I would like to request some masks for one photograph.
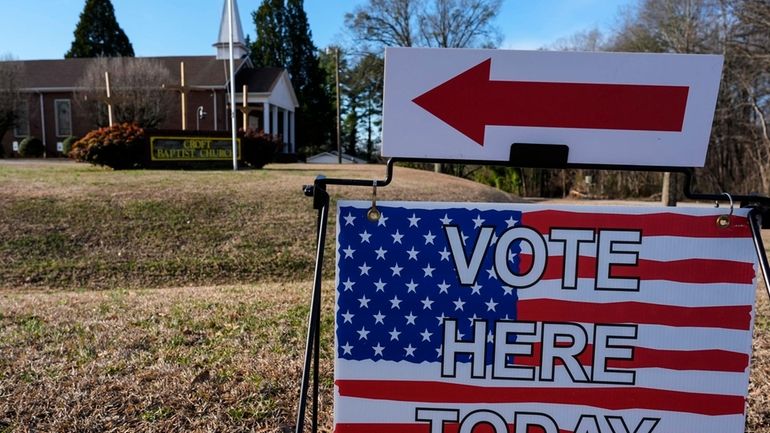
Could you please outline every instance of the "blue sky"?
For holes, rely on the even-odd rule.
[[[189,55],[210,55],[215,53],[211,46],[217,35],[223,0],[112,0],[118,21],[130,39],[137,56]],[[633,0],[503,0],[503,7],[495,23],[505,36],[501,48],[520,49],[536,49],[577,32],[597,27],[603,30],[612,29],[616,24],[619,8],[636,3]],[[3,24],[0,28],[0,55],[8,54],[23,60],[61,58],[69,48],[84,0],[0,0],[0,10],[5,10]],[[316,46],[321,48],[333,43],[344,43],[347,37],[344,27],[344,14],[367,0],[305,0],[305,6]],[[238,0],[244,31],[253,37],[254,31],[251,12],[257,8],[261,0]]]

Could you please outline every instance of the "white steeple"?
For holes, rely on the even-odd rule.
[[[233,54],[235,59],[240,59],[248,54],[240,18],[237,2],[236,0],[232,0],[233,4]],[[229,58],[229,36],[228,9],[227,11],[228,0],[224,0],[223,10],[220,24],[220,28],[217,42],[213,45],[217,50],[217,59],[222,60]]]

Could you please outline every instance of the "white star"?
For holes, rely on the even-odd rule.
[[[359,268],[361,273],[360,275],[369,275],[368,272],[371,268],[372,267],[367,266],[367,265],[364,261],[363,265],[358,267]]]
[[[349,276],[345,282],[343,282],[344,287],[344,291],[352,291],[352,286],[356,283],[350,280]]]
[[[415,325],[415,320],[417,317],[418,316],[414,316],[410,310],[409,316],[405,316],[408,325],[409,324]]]
[[[346,313],[343,313],[342,316],[344,318],[344,322],[342,323],[351,323],[352,325],[352,319],[355,315],[349,312],[349,310],[347,310]]]
[[[383,353],[384,346],[381,346],[379,342],[378,342],[376,346],[372,346],[372,348],[374,351],[374,356],[378,356],[378,355],[382,357],[383,355],[382,351]]]
[[[437,349],[436,347],[437,357],[438,358],[440,358],[442,356],[443,346],[444,345],[440,345]]]
[[[391,339],[391,341],[395,340],[398,341],[398,336],[399,336],[401,332],[399,331],[394,327],[392,331],[389,332]]]
[[[410,283],[407,283],[406,286],[408,290],[408,294],[409,292],[413,292],[416,293],[416,288],[418,287],[418,283],[414,283],[413,279],[410,279]]]
[[[427,328],[424,330],[425,331],[419,334],[422,336],[422,341],[426,341],[430,342],[430,338],[432,335],[433,334],[429,332]]]
[[[356,217],[350,213],[346,216],[344,216],[345,222],[345,226],[352,225],[354,225],[354,221]]]
[[[490,243],[491,245],[495,245],[497,243],[498,239],[498,237],[496,233],[493,233],[492,236]]]
[[[464,233],[461,232],[462,244],[465,245],[466,245],[466,241],[468,240],[469,236],[468,236]]]
[[[429,277],[427,276],[433,277],[432,273],[435,269],[436,268],[432,268],[430,264],[428,264],[427,267],[421,269],[424,271],[424,277]]]
[[[487,336],[487,342],[490,343],[494,343],[494,336],[491,330],[490,330]]]
[[[421,218],[418,217],[413,213],[412,217],[411,217],[407,219],[411,222],[410,223],[409,227],[418,227],[418,222]]]
[[[479,228],[483,224],[485,220],[480,217],[478,214],[476,218],[472,220],[474,223],[474,228]]]
[[[468,319],[470,322],[470,326],[473,326],[475,321],[479,319],[479,318],[474,312],[474,315]]]
[[[506,321],[510,320],[509,317],[509,316],[507,313],[504,318],[505,321],[506,319]]]
[[[391,304],[391,309],[400,309],[400,303],[403,301],[399,299],[395,295],[394,298],[390,300]]]
[[[504,291],[504,295],[512,295],[514,288],[509,286],[502,286],[502,287]]]
[[[385,255],[387,252],[387,250],[384,250],[380,245],[379,249],[375,250],[375,252],[377,255],[376,259],[381,259],[385,260]]]
[[[353,255],[354,251],[355,252],[354,248],[353,250],[349,244],[348,247],[342,251],[345,253],[345,258],[354,258]]]
[[[436,317],[436,318],[438,321],[439,326],[443,325],[444,321],[445,320],[447,316],[442,312],[441,316]]]
[[[417,256],[419,253],[419,251],[414,249],[414,247],[410,247],[412,248],[408,251],[406,251],[409,256],[409,260],[417,260]]]
[[[370,331],[367,331],[364,326],[363,328],[362,326],[361,330],[356,331],[359,335],[359,340],[364,339],[364,340],[367,339],[368,333],[370,333]]]
[[[378,226],[381,226],[386,227],[386,222],[388,219],[388,217],[385,217],[383,213],[380,213],[380,217],[378,221]]]
[[[386,316],[381,313],[381,311],[378,311],[378,313],[372,316],[375,320],[375,324],[379,323],[384,324],[384,321],[383,321]]]
[[[431,300],[430,300],[428,296],[427,295],[425,299],[421,301],[423,304],[423,309],[432,309],[431,305],[435,302]]]
[[[482,287],[482,286],[477,283],[475,283],[475,284],[471,286],[472,292],[471,294],[479,294],[480,296],[480,291]]]
[[[381,278],[377,281],[379,282],[375,282],[374,284],[376,288],[376,292],[383,291],[384,293],[384,286],[388,283],[382,282]]]
[[[428,234],[422,236],[425,238],[425,244],[434,244],[435,235],[432,235],[431,231],[429,231]]]
[[[490,301],[484,304],[487,305],[487,311],[496,311],[496,305],[498,305],[498,303],[494,302],[493,298],[490,298]]]
[[[444,247],[442,251],[438,252],[441,256],[441,261],[445,261],[443,260],[449,261],[450,252]]]
[[[492,267],[487,270],[488,275],[488,279],[497,279],[497,276],[494,267]]]
[[[392,276],[397,276],[395,275],[401,276],[400,272],[403,270],[403,267],[401,267],[397,264],[399,263],[395,263],[395,266],[391,267],[390,268],[392,272]]]
[[[446,280],[443,280],[442,283],[437,285],[440,290],[439,293],[448,293],[448,288],[451,286],[444,281]]]
[[[466,302],[462,301],[460,297],[458,297],[458,300],[453,302],[455,305],[455,311],[459,310],[463,311],[463,307],[465,303]]]
[[[400,234],[398,230],[397,229],[396,233],[391,235],[393,238],[393,243],[397,243],[401,244],[402,243],[401,240],[402,239],[404,235]]]
[[[409,344],[408,346],[404,348],[405,352],[406,352],[405,357],[414,356],[414,351],[417,349],[411,346],[413,345]]]
[[[352,355],[352,350],[353,346],[350,345],[349,342],[345,342],[347,343],[343,346],[341,346],[344,351],[343,355]]]
[[[508,229],[509,228],[513,227],[519,222],[516,220],[512,218],[514,217],[511,216],[506,220],[505,220]]]
[[[359,234],[360,238],[361,236],[361,241],[362,243],[367,242],[365,243],[370,243],[369,239],[371,236],[365,229],[364,232]]]
[[[508,260],[511,262],[514,262],[516,257],[518,254],[519,253],[515,253],[509,250],[508,256]]]
[[[367,296],[363,295],[361,299],[360,297],[358,300],[360,304],[359,308],[368,308],[368,302],[371,300],[365,297]]]
[[[440,219],[441,223],[444,225],[449,225],[452,221],[453,220],[449,219],[447,214],[445,214],[443,218]]]

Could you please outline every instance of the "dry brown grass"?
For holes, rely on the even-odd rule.
[[[3,306],[0,326],[0,431],[53,432],[156,431],[160,432],[237,431],[280,432],[294,422],[308,302],[308,284],[267,284],[256,287],[216,287],[122,291],[34,293],[1,293],[0,301]],[[330,363],[324,361],[325,392],[330,382]],[[324,341],[329,346],[329,330]]]
[[[310,284],[271,284],[256,286],[205,287],[129,291],[0,293],[0,304],[4,306],[0,322],[0,431],[27,432],[139,432],[251,431],[276,433],[290,431],[294,423],[304,343]],[[748,415],[747,433],[770,433],[770,409],[768,405],[770,350],[768,331],[770,315],[766,293],[760,288]],[[331,284],[325,286],[321,392],[321,431],[332,431]]]

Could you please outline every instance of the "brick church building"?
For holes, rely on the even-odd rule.
[[[78,111],[78,86],[88,67],[95,59],[77,58],[71,59],[16,61],[20,75],[21,104],[17,111],[19,118],[16,126],[0,138],[6,156],[14,155],[19,142],[26,136],[38,137],[44,144],[47,156],[61,156],[61,142],[69,136],[79,137],[100,126],[92,116]],[[169,71],[171,82],[162,86],[175,94],[164,121],[157,127],[161,129],[215,131],[230,131],[229,56],[226,0],[221,19],[218,41],[213,45],[217,55],[205,56],[176,56],[147,58],[163,65]],[[238,129],[243,126],[242,110],[244,84],[247,88],[248,122],[250,127],[281,136],[284,142],[284,153],[294,153],[296,149],[295,130],[295,111],[299,104],[287,71],[281,68],[255,68],[249,59],[237,8],[237,3],[233,0],[235,11],[233,42],[235,62],[236,119]],[[181,85],[184,70],[184,88]]]

